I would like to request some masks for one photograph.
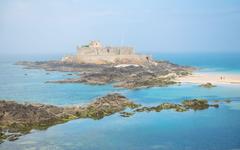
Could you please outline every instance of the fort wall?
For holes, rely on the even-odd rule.
[[[96,41],[93,41],[89,44],[84,46],[78,47],[77,48],[77,54],[74,56],[67,56],[62,59],[63,62],[74,63],[84,63],[103,64],[115,63],[118,64],[130,64],[128,63],[135,64],[140,64],[148,62],[151,60],[149,56],[135,54],[134,49],[131,47],[113,47],[107,46],[109,47],[103,47],[100,42]]]
[[[80,55],[133,55],[134,53],[134,52],[133,48],[129,47],[104,47],[100,48],[84,47],[79,47],[81,48],[77,48],[77,54]]]

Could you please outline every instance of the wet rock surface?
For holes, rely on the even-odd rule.
[[[79,106],[59,107],[50,105],[38,104],[19,104],[13,101],[0,101],[0,141],[4,139],[11,141],[16,140],[18,137],[31,131],[31,129],[45,129],[53,125],[75,119],[80,118],[85,118],[100,119],[106,116],[122,111],[126,108],[131,108],[131,109],[141,106],[130,101],[125,97],[119,94],[115,93],[116,94],[110,94],[100,98],[98,98],[93,102],[85,106]]]
[[[121,117],[129,117],[135,114],[132,112],[124,112],[126,111],[122,112],[119,113]]]
[[[29,62],[23,61],[25,62],[18,62],[17,65],[21,65],[25,66],[25,69],[43,69],[47,71],[77,72],[79,76],[78,78],[72,78],[56,81],[47,81],[47,83],[77,83],[96,84],[100,84],[98,85],[105,84],[114,83],[118,87],[128,88],[130,89],[143,87],[164,86],[175,84],[174,79],[180,76],[185,76],[190,74],[195,68],[177,65],[166,61],[155,61],[147,63],[140,65],[128,64],[130,65],[108,64],[101,65],[93,64],[74,64],[66,63],[59,61],[53,61],[33,62]]]
[[[185,100],[179,104],[169,103],[163,103],[159,105],[150,107],[141,107],[134,110],[134,112],[148,112],[152,111],[159,112],[163,110],[171,110],[171,109],[176,111],[177,112],[183,112],[191,110],[197,111],[198,110],[208,109],[210,107],[218,108],[220,106],[217,104],[209,104],[207,100],[197,99],[194,99],[190,100]]]
[[[133,109],[142,106],[138,104],[136,104],[130,101],[125,97],[119,94],[115,93],[116,94],[110,94],[103,97],[97,99],[93,102],[86,106],[81,108],[82,109],[76,109],[75,114],[78,118],[87,118],[98,119],[102,119],[103,117],[111,115],[117,112],[120,112],[127,108]],[[70,109],[72,109],[71,107]]]
[[[230,100],[218,100],[214,101],[213,100],[214,104],[209,104],[207,100],[202,99],[198,99],[186,100],[178,104],[172,103],[163,103],[156,106],[144,106],[135,103],[131,101],[125,97],[117,93],[112,93],[114,94],[109,94],[103,97],[98,98],[90,104],[83,106],[75,106],[61,107],[49,105],[39,104],[27,104],[29,103],[20,104],[13,101],[0,101],[0,143],[6,140],[12,141],[17,140],[19,136],[29,133],[33,129],[46,129],[50,126],[60,123],[63,123],[70,120],[81,118],[89,118],[97,120],[113,114],[118,113],[123,117],[130,117],[136,113],[143,112],[160,112],[164,110],[173,110],[177,112],[183,112],[191,110],[197,111],[198,110],[208,109],[210,107],[218,108],[220,105],[215,103],[220,102],[225,102],[229,104]]]
[[[212,88],[217,86],[212,84],[213,83],[208,82],[207,83],[199,85],[200,87],[207,88]]]
[[[36,129],[44,129],[50,125],[61,123],[63,118],[63,108],[58,107],[50,105],[34,104],[19,104],[15,102],[11,101],[0,101],[0,122],[1,138],[4,139],[8,139],[9,141],[13,141],[13,140],[18,138],[22,134],[28,133],[31,129],[35,128]]]
[[[233,101],[229,99],[225,99],[227,100],[215,100],[212,102],[217,103],[231,103]]]

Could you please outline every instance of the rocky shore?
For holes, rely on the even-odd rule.
[[[17,65],[21,65],[25,66],[25,69],[43,69],[47,71],[75,72],[79,77],[77,78],[72,78],[56,81],[47,81],[47,83],[75,83],[98,84],[106,84],[113,83],[117,87],[132,89],[144,87],[165,86],[177,83],[173,80],[176,78],[188,75],[192,73],[195,68],[184,66],[177,65],[166,61],[154,61],[140,65],[132,64],[80,64],[68,63],[60,61],[53,61],[33,62],[29,62],[23,61],[25,62],[18,62]]]
[[[171,103],[163,103],[159,105],[155,106],[144,106],[135,103],[120,94],[115,93],[113,94],[109,94],[103,97],[98,98],[90,104],[83,106],[76,106],[60,107],[51,105],[37,104],[30,104],[28,103],[20,104],[13,101],[0,101],[0,141],[2,142],[6,140],[12,141],[18,139],[19,136],[29,133],[33,129],[46,129],[50,126],[61,123],[71,120],[81,118],[101,119],[103,117],[111,115],[115,113],[119,113],[123,117],[128,117],[136,113],[141,112],[159,112],[163,110],[174,110],[178,112],[182,112],[192,110],[200,110],[207,109],[210,107],[219,108],[219,102],[225,102],[220,100],[214,101],[214,104],[209,104],[207,100],[197,99],[190,100],[186,100],[181,103],[177,104]],[[231,102],[228,99],[226,102]]]
[[[31,131],[31,129],[45,129],[50,126],[60,123],[79,118],[85,118],[100,119],[104,117],[123,110],[128,107],[130,108],[134,108],[138,106],[123,96],[116,94],[109,94],[109,95],[99,98],[95,101],[86,106],[59,107],[50,105],[38,104],[19,104],[13,101],[0,101],[0,129],[1,133],[0,139],[4,139],[13,140],[17,139],[18,136],[25,134]]]

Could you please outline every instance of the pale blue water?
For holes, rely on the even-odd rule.
[[[209,89],[201,88],[193,84],[184,84],[180,86],[176,85],[167,87],[135,90],[127,90],[114,88],[110,85],[98,86],[93,86],[81,84],[47,84],[46,81],[72,77],[67,75],[67,73],[51,72],[48,76],[44,70],[25,70],[20,66],[12,65],[17,60],[42,60],[60,58],[57,56],[45,56],[33,57],[29,56],[24,58],[18,57],[12,57],[11,59],[0,59],[0,99],[12,99],[21,102],[35,102],[59,105],[66,105],[88,103],[98,96],[102,96],[110,92],[120,92],[136,102],[148,105],[158,104],[166,101],[179,102],[184,99],[189,98],[207,98],[211,100],[216,99],[229,98],[235,101],[230,104],[223,104],[217,109],[211,109],[195,112],[193,111],[181,113],[177,113],[172,111],[165,111],[158,113],[138,113],[131,117],[127,118],[123,118],[116,114],[97,121],[89,119],[78,119],[67,123],[54,126],[44,131],[35,131],[32,133],[24,136],[14,142],[6,142],[0,145],[1,150],[47,149],[56,150],[60,150],[65,149],[69,150],[116,149],[140,149],[144,150],[149,149],[172,150],[227,150],[240,149],[240,101],[240,85],[226,86],[222,85],[215,88]],[[179,64],[195,66],[205,68],[204,71],[218,71],[240,73],[239,55],[205,55],[204,54],[188,56],[182,55],[155,55],[156,58],[167,59]]]
[[[232,54],[226,53],[222,53],[218,54],[214,53],[207,53],[209,54],[201,53],[175,54],[156,54],[152,56],[153,58],[167,60],[174,62],[178,64],[194,66],[199,67],[205,71],[214,71],[234,73],[240,73],[240,62],[239,64],[240,58],[240,52]]]

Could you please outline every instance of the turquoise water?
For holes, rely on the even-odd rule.
[[[240,62],[239,64],[240,56],[240,52],[232,54],[226,53],[222,53],[218,54],[214,53],[207,53],[209,54],[204,53],[176,54],[156,54],[152,55],[153,58],[158,59],[168,60],[172,62],[174,62],[178,64],[194,66],[201,68],[204,71],[210,71],[217,72],[215,71],[230,73],[240,73]]]
[[[163,87],[134,90],[129,90],[114,88],[110,85],[98,86],[93,86],[81,84],[50,84],[45,82],[49,80],[54,80],[72,77],[67,75],[69,73],[49,72],[50,74],[43,70],[25,70],[20,66],[13,65],[16,60],[42,60],[59,58],[59,56],[41,56],[35,57],[0,59],[0,99],[11,99],[20,102],[35,102],[58,105],[62,105],[81,104],[88,103],[96,98],[111,92],[119,92],[136,102],[148,105],[153,105],[168,101],[177,102],[187,98],[207,98],[211,100],[218,99],[230,99],[235,100],[229,104],[223,104],[217,109],[213,108],[206,110],[196,112],[192,111],[182,113],[178,113],[171,111],[165,111],[158,113],[138,113],[131,117],[127,118],[123,118],[116,114],[97,121],[89,119],[80,119],[51,127],[44,131],[33,131],[33,133],[23,136],[19,140],[12,142],[6,142],[0,145],[0,150],[23,150],[27,149],[36,150],[43,149],[60,150],[65,149],[69,150],[116,149],[140,149],[144,150],[149,149],[172,150],[229,150],[240,149],[240,89],[240,85],[223,85],[210,89],[201,88],[194,84],[186,84]],[[156,58],[167,59],[179,64],[188,65],[193,65],[199,67],[204,68],[204,71],[219,71],[235,73],[240,73],[239,55],[202,55],[183,56],[179,55],[155,55]]]
[[[173,150],[171,149],[182,150],[231,150],[239,148],[240,128],[239,130],[240,123],[239,110],[230,109],[226,105],[224,108],[216,109],[211,109],[199,112],[192,112],[178,113],[170,111],[164,111],[160,113],[139,113],[129,118],[121,118],[117,115],[110,116],[98,121],[96,121],[89,119],[81,119],[58,125],[50,128],[46,131],[37,131],[25,136],[14,142],[6,142],[0,146],[3,149],[7,150],[30,149],[65,150],[91,150],[95,149],[99,150],[114,149],[122,150],[123,149],[146,150],[150,149],[155,150]]]

